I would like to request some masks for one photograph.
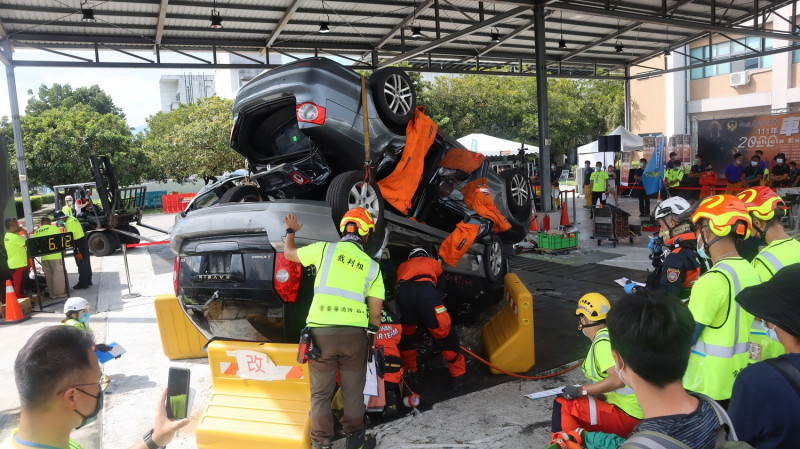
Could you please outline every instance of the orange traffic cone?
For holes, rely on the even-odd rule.
[[[533,214],[532,221],[530,228],[530,232],[538,232],[537,217],[534,215]]]
[[[562,211],[560,221],[560,226],[565,226],[565,227],[570,225],[567,209],[566,204],[565,204],[561,207]]]
[[[6,283],[5,310],[5,323],[12,323],[22,321],[27,318],[23,314],[16,295],[13,288],[11,281],[7,279]]]

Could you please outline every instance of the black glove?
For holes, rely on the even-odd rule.
[[[101,352],[108,352],[112,350],[112,347],[108,346],[108,345],[100,343],[95,345],[95,349]]]
[[[577,399],[586,395],[586,393],[582,386],[577,385],[570,385],[563,388],[562,392],[565,398],[570,400]]]

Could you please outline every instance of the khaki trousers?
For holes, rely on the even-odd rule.
[[[585,184],[584,187],[584,192],[586,204],[587,208],[588,207],[592,206],[592,194],[591,196],[592,191],[591,184]]]
[[[364,415],[366,410],[363,393],[366,379],[366,367],[368,352],[368,338],[363,328],[346,328],[340,330],[347,333],[325,334],[330,328],[314,328],[312,332],[314,344],[321,350],[321,356],[317,361],[309,360],[311,400],[311,439],[321,443],[328,443],[334,436],[334,418],[330,407],[336,384],[337,369],[340,376],[344,415],[340,421],[345,432],[352,433],[364,429]]]
[[[64,276],[63,263],[63,259],[55,259],[51,260],[42,260],[41,263],[45,276],[47,287],[51,298],[61,298],[66,297],[66,281]]]

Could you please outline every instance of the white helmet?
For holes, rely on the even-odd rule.
[[[73,197],[69,195],[65,196],[65,202],[73,201]]]
[[[686,199],[679,197],[672,197],[662,201],[656,206],[655,217],[657,219],[663,218],[671,214],[680,215],[691,207]]]
[[[84,309],[89,310],[89,304],[87,300],[83,298],[79,297],[71,297],[65,302],[64,307],[64,313],[67,314],[70,312],[84,310]]]
[[[428,253],[425,249],[421,248],[414,248],[410,253],[408,257],[408,259],[410,259],[416,257],[430,257]]]

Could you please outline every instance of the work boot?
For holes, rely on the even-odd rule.
[[[458,392],[464,389],[468,386],[473,383],[473,379],[467,376],[467,374],[463,374],[463,375],[451,378],[451,386],[452,390]]]
[[[386,397],[386,403],[384,407],[383,413],[383,417],[388,419],[392,419],[396,418],[399,414],[398,407],[398,399],[397,394],[393,391],[386,391],[385,395]]]
[[[312,449],[332,449],[332,444],[329,442],[312,441]]]
[[[367,435],[365,429],[355,432],[346,434],[346,442],[345,449],[374,449],[376,446],[376,438],[372,435]]]

